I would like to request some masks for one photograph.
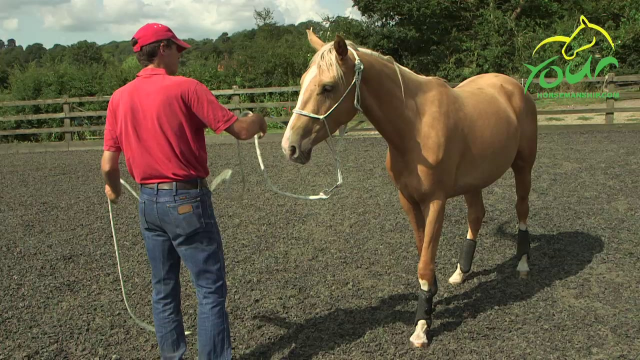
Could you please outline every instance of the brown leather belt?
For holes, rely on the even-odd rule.
[[[155,189],[157,184],[157,189],[162,190],[173,190],[175,185],[176,190],[193,190],[201,188],[208,188],[208,185],[204,179],[195,179],[195,180],[161,183],[141,184],[142,187],[148,188]]]

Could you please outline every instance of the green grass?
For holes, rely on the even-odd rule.
[[[563,121],[566,119],[563,117],[549,117],[547,118],[546,119],[546,120],[551,121]]]
[[[638,117],[631,117],[633,118],[628,118],[625,120],[632,122],[640,122],[640,118]]]
[[[580,116],[576,119],[579,120],[590,120],[595,119],[591,116],[587,116],[581,115],[583,116]]]

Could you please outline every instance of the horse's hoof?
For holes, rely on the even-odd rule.
[[[426,321],[420,320],[416,326],[414,334],[411,336],[410,341],[413,347],[418,348],[423,348],[428,346],[427,332],[427,328]]]
[[[428,346],[428,342],[421,342],[417,343],[413,341],[411,341],[413,347],[416,348],[427,348]]]
[[[524,254],[521,258],[516,269],[519,274],[520,279],[524,279],[528,278],[529,273],[530,269],[528,265],[528,255]]]
[[[428,341],[426,336],[423,332],[424,336],[423,338],[419,337],[413,337],[417,334],[413,334],[415,335],[411,337],[410,341],[412,345],[412,347],[417,348],[425,348],[429,346]]]
[[[453,275],[448,279],[448,282],[452,285],[459,285],[463,283],[465,279],[466,275],[465,274],[461,272],[460,266],[458,263],[457,269]]]

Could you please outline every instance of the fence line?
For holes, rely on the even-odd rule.
[[[58,99],[48,99],[0,102],[0,107],[31,106],[61,104],[64,112],[58,113],[19,115],[0,117],[0,122],[57,119],[64,119],[63,127],[7,130],[0,130],[0,136],[26,135],[56,133],[65,133],[65,142],[70,142],[73,133],[87,131],[104,131],[104,125],[77,126],[71,126],[71,119],[83,117],[106,117],[106,111],[71,111],[71,104],[91,102],[108,102],[112,96],[80,97],[71,97],[64,96]],[[618,99],[602,97],[606,102],[606,107],[596,108],[563,109],[551,110],[539,110],[537,115],[560,115],[605,113],[605,124],[613,124],[615,112],[640,112],[640,107],[630,107],[614,108],[615,100],[640,99],[640,93],[626,92],[618,92],[618,85],[622,88],[630,86],[637,86],[640,81],[640,75],[633,75],[615,76],[615,73],[609,73],[604,77],[586,78],[580,82],[603,82],[602,93],[619,93]],[[300,86],[262,88],[240,89],[236,85],[232,89],[216,90],[211,91],[214,95],[221,96],[232,95],[231,103],[222,105],[238,114],[244,109],[277,108],[293,108],[297,102],[274,102],[240,103],[239,95],[248,94],[258,94],[296,92],[300,90]],[[347,131],[376,131],[372,126],[362,128],[361,126],[368,122],[365,117],[359,116],[355,118],[355,125],[351,126]],[[286,124],[289,117],[268,117],[267,122],[274,123]],[[532,94],[536,101],[546,99],[536,94]],[[546,78],[546,83],[553,83],[558,78]],[[518,79],[522,84],[526,83],[527,79]],[[453,88],[460,83],[448,83]],[[539,83],[539,79],[535,79],[531,83]]]
[[[57,99],[43,99],[35,100],[13,101],[0,102],[0,107],[39,105],[57,104],[87,102],[100,102],[109,101],[112,96],[98,96],[94,97],[77,97],[71,98],[65,97]],[[291,86],[289,87],[278,87],[258,88],[238,89],[240,88],[219,90],[211,90],[212,94],[219,96],[233,95],[252,94],[279,93],[286,92],[298,92],[301,86]],[[624,75],[613,78],[612,74],[608,74],[609,78],[607,76],[603,77],[586,78],[579,81],[582,83],[607,82],[616,83],[623,83],[628,82],[635,83],[640,82],[640,75]],[[547,83],[552,83],[558,80],[556,78],[545,78]],[[447,82],[450,86],[455,87],[461,83],[455,83]],[[532,80],[532,83],[539,84],[540,80],[536,78]],[[522,83],[526,83],[526,79],[516,79]],[[565,77],[561,83],[568,83]]]

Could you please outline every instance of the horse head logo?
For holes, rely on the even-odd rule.
[[[580,25],[574,32],[571,37],[561,36],[556,36],[548,38],[542,41],[536,48],[533,53],[533,54],[543,45],[552,42],[564,42],[565,44],[562,50],[562,53],[565,59],[569,60],[574,59],[578,52],[591,48],[595,44],[596,40],[595,36],[593,37],[593,41],[589,44],[582,47],[574,51],[572,56],[568,56],[566,53],[566,50],[570,43],[577,35],[581,31],[585,28],[589,28],[597,30],[601,32],[607,39],[613,48],[615,49],[615,46],[610,36],[604,29],[597,25],[590,23],[583,14],[580,18]]]

